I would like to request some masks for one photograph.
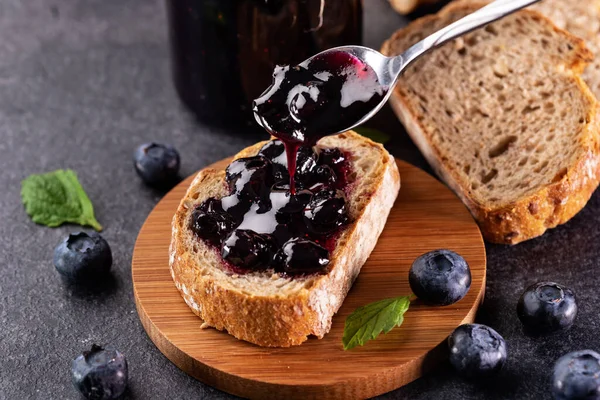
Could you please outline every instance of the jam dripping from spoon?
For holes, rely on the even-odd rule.
[[[380,84],[377,75],[373,69],[355,56],[345,51],[329,51],[318,55],[294,67],[276,67],[273,76],[273,83],[253,104],[256,121],[272,135],[280,139],[285,144],[290,180],[290,192],[295,193],[294,175],[298,148],[302,146],[313,146],[323,137],[340,132],[346,127],[353,125],[374,108],[385,98],[388,88]]]

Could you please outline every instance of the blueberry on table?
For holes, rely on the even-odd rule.
[[[53,262],[55,267],[60,274],[74,281],[90,280],[107,275],[110,270],[112,263],[112,255],[111,250],[106,240],[96,233],[88,234],[84,232],[71,234],[59,244],[54,251]]]
[[[105,349],[94,344],[90,351],[85,351],[73,360],[71,369],[73,382],[75,386],[87,399],[94,400],[105,400],[118,399],[125,391],[127,386],[128,372],[127,362],[125,356],[118,351]]]
[[[471,275],[469,266],[463,257],[453,251],[441,249],[429,252],[418,257],[413,263],[409,273],[409,280],[410,286],[414,294],[425,303],[443,306],[455,303],[463,298],[467,293],[471,284]]]
[[[554,367],[552,383],[553,383],[553,395],[556,400],[600,400],[600,354],[591,350],[584,350],[569,353],[561,357],[556,363]]]
[[[173,147],[161,144],[153,143],[148,143],[140,146],[134,151],[134,165],[137,172],[144,182],[150,185],[156,186],[160,186],[168,184],[174,181],[177,177],[180,166],[180,157],[178,152]]]
[[[481,377],[487,377],[499,371],[504,364],[507,357],[506,344],[503,338],[493,329],[487,326],[478,324],[466,324],[458,327],[454,331],[448,338],[448,344],[450,352],[450,362],[456,371],[461,375],[468,378]]]
[[[569,328],[573,323],[577,314],[577,307],[575,294],[573,290],[553,282],[539,282],[527,288],[520,298],[517,307],[517,313],[519,318],[527,331],[531,333],[540,334],[551,333]]]

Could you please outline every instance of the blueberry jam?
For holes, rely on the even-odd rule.
[[[272,135],[280,139],[285,143],[288,163],[290,167],[290,188],[293,193],[295,188],[294,173],[294,155],[300,145],[313,146],[322,137],[340,132],[357,123],[383,100],[388,90],[386,86],[381,85],[374,70],[366,64],[348,52],[340,51],[331,51],[312,58],[294,67],[277,67],[273,74],[273,83],[260,97],[253,102],[253,108],[257,121]],[[321,174],[330,174],[326,169],[322,169]]]
[[[332,51],[317,56],[294,67],[277,67],[274,72],[273,84],[253,104],[253,109],[257,118],[268,132],[288,143],[295,143],[307,145],[313,145],[322,137],[339,132],[359,121],[382,101],[387,92],[388,88],[380,84],[374,70],[366,64],[348,52],[340,51]]]
[[[349,189],[349,155],[338,149],[333,148],[316,151],[311,147],[299,147],[294,170],[297,191],[291,192],[289,184],[288,164],[284,144],[279,140],[273,140],[264,145],[256,156],[238,159],[232,162],[226,170],[226,181],[230,194],[220,199],[210,198],[197,206],[192,212],[190,228],[198,237],[220,250],[223,259],[233,272],[241,273],[271,269],[282,274],[293,276],[328,272],[329,254],[342,227],[348,224],[349,220],[345,191]]]

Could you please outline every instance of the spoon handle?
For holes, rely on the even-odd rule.
[[[406,67],[420,56],[437,47],[449,41],[490,23],[530,5],[538,2],[541,0],[497,0],[484,7],[460,19],[427,37],[414,45],[393,60],[393,74],[397,77]]]

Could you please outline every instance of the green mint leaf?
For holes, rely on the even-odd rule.
[[[387,143],[392,137],[388,134],[379,130],[367,127],[359,127],[354,129],[354,131],[365,137],[366,137],[376,142],[383,144]]]
[[[58,170],[43,174],[34,174],[22,180],[21,197],[27,213],[34,222],[51,227],[56,227],[64,223],[73,223],[85,226],[90,226],[98,231],[103,229],[95,218],[92,203],[79,182],[75,171],[69,170]]]
[[[343,342],[344,350],[348,350],[358,345],[362,346],[368,341],[376,338],[382,332],[387,333],[393,328],[402,324],[404,314],[408,310],[410,303],[410,299],[408,295],[401,297],[381,300],[364,306],[357,309],[346,319],[343,337]]]

